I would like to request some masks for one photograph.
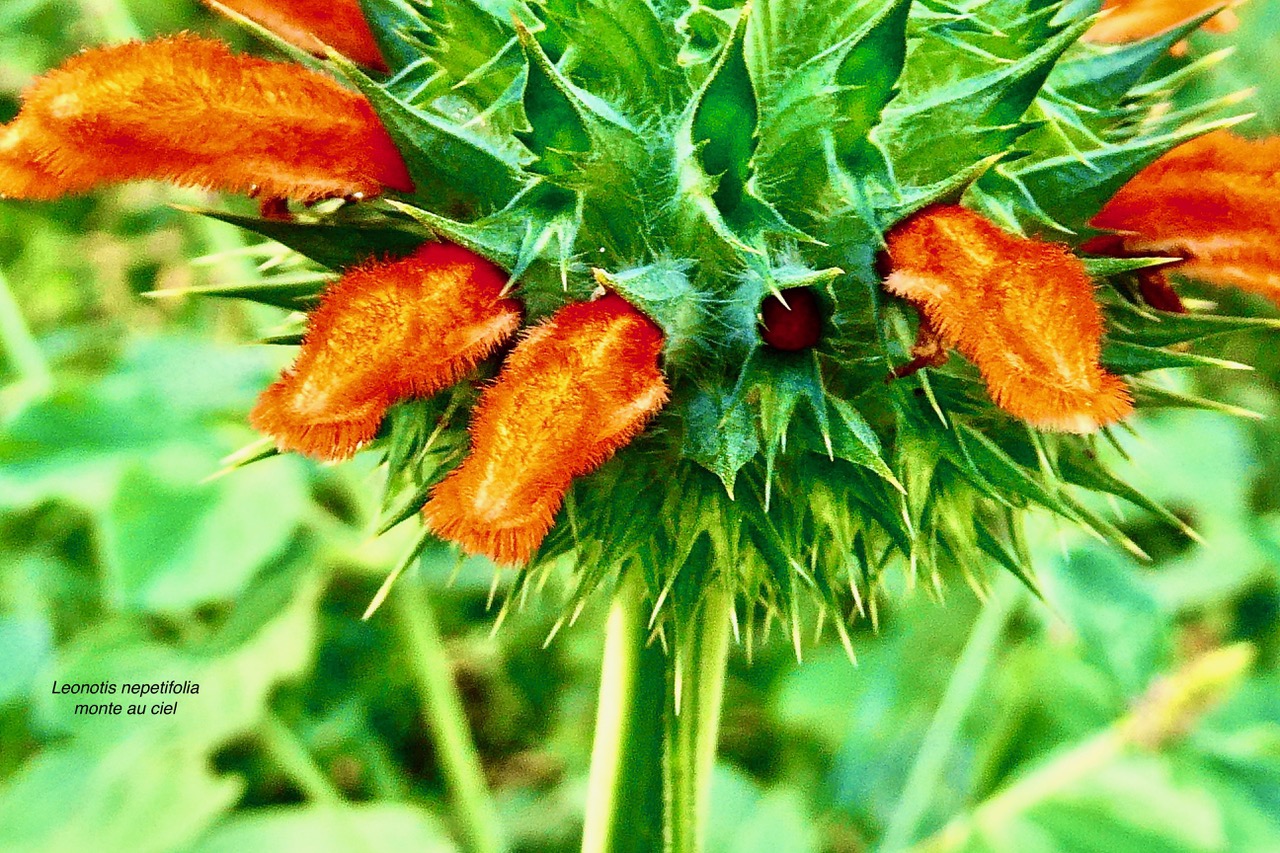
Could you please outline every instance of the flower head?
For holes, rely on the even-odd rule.
[[[342,275],[319,294],[295,363],[262,397],[251,419],[281,447],[333,460],[367,447],[385,451],[390,524],[420,514],[430,532],[503,563],[524,563],[517,585],[569,553],[644,572],[654,598],[695,613],[700,577],[722,576],[798,630],[797,588],[816,589],[822,614],[845,610],[847,589],[872,597],[886,564],[977,566],[983,553],[1014,560],[1012,507],[1036,503],[1083,524],[1086,511],[1059,497],[1059,483],[1113,484],[1114,478],[1067,464],[1090,457],[1085,439],[1030,431],[1089,432],[1128,416],[1134,405],[1119,373],[1196,361],[1161,348],[1202,320],[1151,330],[1165,318],[1128,306],[1135,264],[1096,264],[1099,290],[1071,247],[1019,235],[1110,227],[1113,252],[1178,251],[1183,271],[1268,286],[1276,257],[1263,238],[1280,228],[1267,203],[1276,178],[1272,145],[1211,138],[1169,155],[1105,202],[1149,160],[1197,128],[1164,100],[1197,70],[1165,68],[1163,50],[1072,47],[1090,23],[1078,3],[1028,15],[1022,3],[965,3],[963,27],[928,3],[815,1],[783,33],[757,3],[722,9],[733,22],[687,38],[677,12],[662,4],[628,3],[628,30],[616,40],[570,4],[543,22],[396,0],[233,2],[229,6],[322,56],[326,45],[389,73],[370,77],[344,61],[330,63],[360,94],[317,71],[234,55],[222,44],[188,36],[86,52],[37,82],[0,138],[0,194],[38,199],[146,177],[267,196],[259,220],[227,216]],[[1167,25],[1132,1],[1098,23],[1094,39],[1128,38]],[[422,184],[410,199],[291,207],[284,202],[412,189],[406,163]],[[905,367],[897,343],[901,306],[884,291],[918,309],[922,337]],[[262,302],[297,306],[298,279],[253,287]],[[473,371],[498,378],[477,395],[452,385]],[[383,424],[396,401],[441,392],[448,402],[405,407]],[[974,362],[985,383],[945,359],[948,346]],[[1178,308],[1172,290],[1146,287],[1147,299]],[[345,265],[426,244],[408,257]],[[887,244],[890,270],[877,276],[874,257]],[[930,372],[887,385],[882,378],[928,367]],[[1178,3],[1172,25],[1202,8]],[[583,568],[584,591],[605,574]],[[523,315],[541,321],[516,339]]]
[[[222,42],[182,35],[145,43],[130,43],[83,52],[41,78],[24,94],[21,113],[0,131],[0,196],[46,200],[122,181],[160,179],[186,185],[307,200],[336,196],[379,194],[383,188],[413,189],[402,159],[366,99],[321,74],[292,65],[232,54]]]
[[[945,343],[958,349],[979,367],[994,401],[1011,414],[1043,429],[1089,432],[1127,416],[1133,407],[1124,382],[1106,372],[1099,364],[1103,319],[1093,295],[1093,285],[1081,261],[1062,246],[1007,234],[976,213],[958,206],[927,208],[890,232],[887,245],[893,271],[884,283],[887,290],[916,304]]]

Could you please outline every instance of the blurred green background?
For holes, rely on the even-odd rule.
[[[265,253],[232,228],[175,210],[169,203],[228,203],[148,184],[54,204],[0,203],[0,851],[457,850],[459,832],[426,718],[429,675],[421,641],[439,627],[505,835],[515,851],[568,851],[578,846],[598,674],[604,599],[543,648],[559,610],[556,589],[531,599],[494,634],[489,568],[432,551],[405,578],[400,605],[360,617],[413,531],[371,537],[378,477],[368,460],[332,468],[281,456],[211,480],[223,457],[254,441],[244,414],[290,353],[250,343],[280,323],[285,313],[236,301],[144,298],[145,291],[253,280]],[[1031,527],[1046,604],[1012,582],[998,579],[985,606],[963,585],[949,588],[942,603],[920,588],[885,601],[879,634],[861,629],[856,669],[831,641],[812,646],[801,665],[781,640],[732,659],[709,844],[712,851],[1260,851],[1280,851],[1280,427],[1280,351],[1271,335],[1222,338],[1220,355],[1259,367],[1169,378],[1266,416],[1262,420],[1191,411],[1141,419],[1119,470],[1197,528],[1203,545],[1127,505],[1110,508],[1150,561],[1139,561],[1039,518]],[[0,7],[0,119],[8,120],[31,76],[89,43],[189,29],[245,38],[191,2],[5,0]],[[1223,93],[1258,84],[1252,134],[1280,130],[1280,0],[1252,0],[1235,36],[1197,36],[1196,51],[1243,45],[1201,87]],[[52,682],[169,680],[199,682],[171,717],[74,716],[72,697],[51,695]],[[1191,290],[1194,295],[1273,317],[1274,306],[1237,294]]]

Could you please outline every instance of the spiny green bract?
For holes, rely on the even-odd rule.
[[[955,358],[948,367],[886,384],[888,370],[908,359],[915,314],[882,293],[875,263],[886,229],[928,203],[960,200],[1007,228],[1079,245],[1089,234],[1086,223],[1124,182],[1169,148],[1212,127],[1216,104],[1181,113],[1166,110],[1168,97],[1198,66],[1172,64],[1167,50],[1201,22],[1132,46],[1100,47],[1079,41],[1099,3],[1034,0],[758,0],[746,6],[679,0],[363,0],[393,74],[377,81],[335,57],[341,71],[368,96],[400,146],[419,189],[412,199],[347,208],[309,223],[242,222],[331,267],[363,255],[403,249],[426,233],[457,242],[501,264],[534,320],[606,283],[663,327],[672,401],[644,435],[597,472],[576,482],[554,531],[532,565],[518,572],[512,598],[563,556],[576,560],[577,601],[619,567],[643,572],[658,602],[692,614],[704,584],[723,576],[798,632],[800,590],[815,592],[820,607],[842,614],[873,601],[881,571],[898,559],[935,580],[942,568],[996,562],[1026,577],[1017,513],[1035,504],[1137,549],[1077,498],[1072,486],[1112,493],[1179,521],[1096,465],[1090,439],[1040,434],[994,409],[973,369]],[[387,526],[408,518],[465,451],[467,411],[477,391],[466,382],[434,399],[403,404],[387,419],[382,440],[390,471]],[[1122,374],[1212,361],[1167,348],[1260,321],[1153,314],[1133,302],[1130,273],[1150,260],[1092,262],[1110,322],[1105,365]],[[810,351],[786,354],[763,345],[757,316],[764,297],[790,287],[813,288],[827,315],[821,343]],[[1136,380],[1136,396],[1149,406],[1197,404]]]

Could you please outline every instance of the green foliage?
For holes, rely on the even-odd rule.
[[[213,751],[234,735],[249,729],[263,715],[268,691],[278,679],[299,674],[306,667],[312,644],[316,584],[298,585],[289,604],[237,648],[213,654],[180,653],[122,625],[71,646],[51,675],[59,682],[133,682],[140,670],[153,679],[174,678],[196,681],[206,697],[181,697],[182,713],[167,717],[72,716],[70,703],[47,699],[38,728],[70,737],[58,747],[46,749],[8,780],[0,804],[0,843],[13,849],[52,851],[79,848],[161,851],[173,849],[191,840],[234,803],[240,791],[234,780],[212,774],[207,764]],[[70,818],[65,812],[66,797],[78,804]]]
[[[355,805],[343,808],[316,806],[258,810],[256,814],[229,820],[207,835],[191,849],[192,853],[233,853],[246,850],[308,850],[320,853],[341,853],[356,847],[411,849],[432,853],[450,853],[456,849],[438,819],[413,806],[387,803]]]

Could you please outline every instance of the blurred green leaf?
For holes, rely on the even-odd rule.
[[[306,485],[295,464],[267,464],[252,466],[196,488],[191,464],[153,465],[144,466],[136,463],[126,469],[103,526],[104,549],[108,566],[114,571],[120,603],[127,608],[156,612],[179,612],[207,602],[232,598],[245,586],[254,573],[285,548],[308,504]],[[196,464],[207,465],[211,460],[203,459]]]
[[[154,704],[158,697],[44,696],[47,724],[72,736],[68,742],[48,748],[25,764],[0,790],[0,849],[59,852],[70,850],[139,853],[169,851],[193,839],[238,800],[243,784],[234,777],[214,775],[209,765],[211,753],[233,736],[250,731],[266,712],[268,693],[279,680],[300,675],[310,662],[314,640],[317,582],[300,583],[292,600],[244,643],[218,652],[183,651],[148,640],[136,631],[105,626],[90,632],[65,655],[52,676],[62,683],[119,682],[196,681],[200,693],[162,699],[179,703],[173,716],[75,715],[76,703]]]
[[[1058,609],[1080,641],[1083,659],[1098,666],[1112,678],[1125,696],[1137,695],[1169,658],[1169,623],[1152,594],[1129,564],[1111,551],[1095,547],[1072,552],[1069,557],[1052,563],[1052,569],[1041,573],[1047,600]]]
[[[813,826],[802,799],[796,791],[784,789],[762,790],[748,778],[721,765],[712,780],[712,809],[707,829],[707,853],[777,853],[784,850],[788,853],[818,853],[822,848],[819,835]]]
[[[1105,851],[1142,851],[1148,853],[1205,853],[1228,850],[1222,811],[1198,769],[1156,754],[1133,753],[1068,786],[1043,805],[1029,812],[1026,817],[1048,830],[1058,850],[1068,853],[1101,853]]]
[[[20,615],[0,616],[0,707],[26,695],[37,676],[48,664],[53,654],[53,638],[51,626],[45,619],[34,616]]]
[[[417,853],[452,853],[457,849],[438,820],[419,808],[407,804],[375,803],[348,806],[338,809],[322,806],[312,806],[251,810],[220,824],[188,849],[185,853],[241,853],[245,851],[307,851],[311,853],[350,853],[354,850],[411,850]]]

